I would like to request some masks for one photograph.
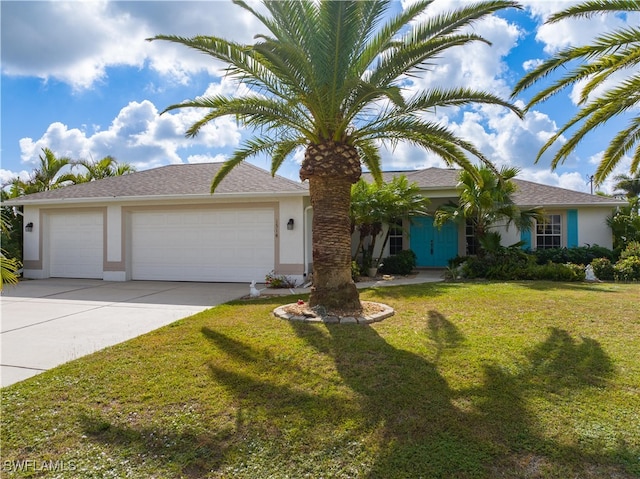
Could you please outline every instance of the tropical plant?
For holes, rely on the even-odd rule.
[[[534,220],[543,220],[543,210],[538,207],[522,210],[514,203],[513,196],[517,190],[517,186],[513,180],[519,172],[518,168],[503,166],[497,175],[492,169],[482,166],[477,168],[475,174],[465,170],[460,172],[458,185],[459,195],[458,203],[450,203],[442,206],[436,210],[434,217],[434,224],[440,227],[449,221],[462,222],[470,224],[474,232],[475,250],[480,255],[484,254],[483,241],[493,228],[504,225],[508,228],[512,223],[521,231],[529,230]]]
[[[417,183],[409,183],[405,175],[400,175],[393,178],[390,182],[383,185],[382,189],[384,210],[383,211],[383,221],[388,225],[377,263],[380,264],[384,250],[388,241],[394,225],[406,218],[410,223],[413,216],[423,216],[427,214],[427,208],[430,203],[429,199],[423,196]]]
[[[4,248],[0,248],[0,292],[4,289],[4,284],[17,284],[19,277],[19,271],[22,265],[18,259],[8,256]],[[11,235],[11,224],[4,208],[2,208],[0,218],[0,229],[3,237]]]
[[[636,241],[640,241],[640,197],[630,199],[628,205],[617,208],[614,213],[606,219],[607,225],[611,228],[613,236],[613,245],[615,250],[619,252],[623,250],[629,242]]]
[[[42,150],[43,154],[39,155],[39,166],[34,169],[29,180],[23,180],[18,177],[11,179],[8,185],[8,189],[3,188],[3,193],[12,198],[34,193],[50,190],[76,183],[76,179],[75,175],[71,173],[71,167],[74,163],[72,159],[68,157],[57,157],[51,149],[44,147]]]
[[[358,234],[358,242],[353,254],[352,261],[356,261],[361,255],[361,270],[365,271],[370,268],[373,262],[373,252],[375,248],[377,238],[383,230],[384,209],[383,200],[383,196],[381,192],[382,185],[377,183],[369,183],[361,178],[356,183],[351,186],[350,207],[350,211],[351,231]],[[365,242],[368,238],[368,243],[365,249]]]
[[[126,163],[119,163],[113,156],[106,156],[99,160],[80,160],[75,162],[74,166],[79,166],[84,168],[84,172],[75,174],[74,183],[80,183],[87,182],[131,173],[137,171],[133,165]]]
[[[623,191],[629,200],[640,197],[640,171],[638,171],[633,177],[629,175],[623,174],[617,175],[613,178],[617,181],[614,185],[614,189]]]
[[[640,172],[640,117],[637,113],[637,108],[640,103],[640,73],[636,68],[640,59],[640,29],[630,26],[609,32],[594,39],[592,43],[585,45],[571,46],[560,51],[528,73],[516,84],[512,96],[514,97],[537,82],[541,82],[558,69],[567,73],[533,96],[526,106],[527,110],[568,88],[583,83],[580,94],[579,111],[547,141],[538,154],[536,161],[572,127],[579,127],[558,150],[550,164],[553,170],[570,155],[585,136],[610,120],[631,110],[636,110],[627,128],[619,131],[609,144],[605,151],[594,176],[595,184],[601,184],[619,163],[626,154],[633,150],[630,173]],[[619,14],[640,12],[640,3],[634,0],[590,0],[569,7],[550,16],[545,23],[549,24],[572,18],[587,18],[605,13]],[[629,72],[622,80],[616,81],[614,77],[622,72]]]
[[[380,264],[392,230],[398,222],[406,218],[410,221],[412,216],[422,216],[427,214],[427,210],[430,200],[422,195],[416,182],[410,184],[405,175],[397,175],[390,182],[381,184],[365,182],[362,178],[352,186],[350,215],[352,223],[352,230],[359,234],[358,244],[355,251],[354,260],[361,252],[365,269],[372,265],[376,266]],[[383,224],[388,224],[377,261],[372,261],[377,237],[385,231]],[[367,248],[363,248],[366,238],[370,238]]]
[[[235,166],[254,155],[270,155],[272,175],[300,148],[306,149],[299,175],[302,181],[308,180],[313,215],[312,232],[314,274],[310,305],[332,310],[361,310],[359,296],[351,275],[351,242],[349,210],[351,186],[361,177],[361,162],[367,167],[377,181],[381,181],[381,158],[378,145],[407,141],[437,154],[447,163],[471,168],[467,152],[490,163],[478,149],[438,122],[424,117],[439,107],[462,106],[477,103],[500,105],[520,114],[519,109],[492,93],[463,88],[435,89],[411,93],[407,87],[411,76],[428,74],[434,63],[451,48],[487,40],[467,28],[475,22],[504,8],[518,6],[516,2],[501,0],[473,3],[452,12],[425,16],[431,1],[425,0],[414,2],[397,15],[391,12],[392,1],[264,1],[259,10],[240,0],[236,4],[257,18],[269,33],[256,35],[254,44],[243,44],[212,36],[183,37],[172,35],[159,35],[148,40],[164,40],[181,44],[209,55],[227,65],[226,76],[247,85],[253,92],[243,96],[205,96],[170,106],[165,111],[181,108],[203,108],[207,112],[187,130],[187,137],[195,136],[206,123],[230,115],[255,132],[222,166],[212,182],[212,192]]]
[[[39,167],[34,170],[32,178],[29,183],[34,184],[36,191],[46,191],[58,188],[73,183],[75,179],[73,173],[63,171],[65,167],[72,164],[73,160],[68,157],[56,157],[53,151],[46,147],[42,149],[44,155],[39,155],[40,163]]]

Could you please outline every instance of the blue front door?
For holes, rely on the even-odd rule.
[[[410,228],[410,247],[417,255],[417,267],[446,267],[449,260],[457,256],[458,252],[458,227],[456,224],[449,222],[439,229],[433,225],[433,218],[429,217],[417,217],[412,219],[412,224]]]

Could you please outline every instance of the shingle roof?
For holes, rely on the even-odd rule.
[[[518,189],[513,198],[516,204],[522,206],[617,206],[626,203],[613,198],[600,196],[523,180],[514,179]],[[445,169],[433,167],[419,170],[388,172],[383,173],[384,182],[391,180],[394,176],[405,175],[409,181],[417,183],[420,188],[426,190],[434,189],[443,190],[456,190],[460,169]],[[366,181],[372,181],[372,176],[368,172],[362,176]]]
[[[34,202],[52,202],[68,200],[90,200],[144,197],[151,199],[155,197],[169,197],[205,196],[210,195],[210,187],[211,181],[221,166],[221,163],[203,163],[201,164],[182,164],[170,165],[116,177],[66,187],[25,196],[5,202],[6,205],[17,205]],[[307,185],[278,176],[272,177],[267,171],[245,162],[235,167],[219,185],[215,194],[251,195],[256,194],[308,194]],[[626,203],[619,200],[516,179],[518,190],[514,197],[516,204],[523,206],[617,206]],[[421,189],[427,190],[451,190],[451,196],[454,196],[460,170],[456,169],[429,168],[420,170],[396,171],[383,172],[383,181],[390,181],[394,176],[405,175],[409,181],[417,183]],[[372,181],[371,173],[364,173],[363,178],[367,181]]]
[[[22,204],[26,202],[52,201],[59,200],[105,199],[139,197],[191,196],[203,196],[210,195],[211,181],[222,165],[221,163],[203,163],[199,164],[175,164],[123,175],[24,196],[7,202],[7,204]],[[309,189],[303,184],[278,176],[272,177],[267,171],[247,163],[242,163],[231,171],[216,189],[216,194],[277,194],[298,193],[304,196]]]

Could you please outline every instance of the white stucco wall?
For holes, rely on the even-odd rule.
[[[289,264],[294,265],[299,265],[302,269],[304,262],[304,241],[303,241],[305,225],[303,199],[300,197],[292,198],[281,198],[279,208],[279,221],[278,219],[280,245],[279,258],[281,264],[285,265]],[[290,219],[294,220],[293,230],[288,230],[287,225]]]
[[[40,223],[40,210],[36,207],[24,207],[24,226],[31,222],[34,224],[32,232],[23,231],[24,245],[23,260],[28,261],[36,261],[40,259],[39,240],[42,230],[42,226]]]
[[[583,208],[578,210],[578,242],[579,246],[583,246],[587,244],[593,245],[597,245],[611,249],[613,248],[613,238],[611,229],[606,222],[606,218],[612,214],[613,210],[606,208]]]

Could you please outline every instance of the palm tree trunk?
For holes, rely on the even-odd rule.
[[[313,281],[309,302],[311,307],[322,307],[328,312],[354,313],[361,310],[358,291],[351,277],[351,232],[350,205],[351,185],[357,181],[361,174],[360,162],[356,150],[352,147],[331,142],[327,142],[319,145],[309,145],[300,172],[301,180],[309,179],[310,198],[313,209],[312,235]]]

